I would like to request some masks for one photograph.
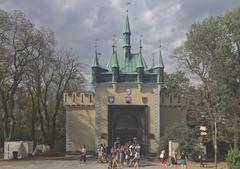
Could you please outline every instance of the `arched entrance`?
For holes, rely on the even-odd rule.
[[[141,144],[143,152],[147,153],[147,120],[147,106],[137,105],[109,105],[108,108],[108,140],[109,146],[113,146],[114,142],[118,136],[120,139],[120,143],[123,144],[127,143],[128,141],[132,141],[134,137],[136,137],[138,142]]]

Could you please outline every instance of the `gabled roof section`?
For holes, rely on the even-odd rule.
[[[138,55],[140,54],[138,53],[131,54],[131,56],[129,60],[128,61],[127,63],[126,59],[127,58],[125,58],[123,53],[119,54],[121,55],[117,55],[117,58],[120,72],[125,73],[132,73],[136,72],[136,69],[138,65],[139,59],[141,63],[142,61],[142,65],[144,69],[147,69],[147,66],[145,61],[142,55]],[[107,67],[107,68],[110,72],[114,61],[114,55],[112,55],[106,67]]]

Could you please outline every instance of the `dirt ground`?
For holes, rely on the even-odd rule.
[[[79,160],[19,160],[17,161],[0,161],[0,169],[107,169],[107,164],[100,164],[95,161],[88,161],[84,164],[80,163]],[[150,169],[169,169],[171,168],[161,166],[159,162],[145,162],[141,161],[141,167],[139,168]],[[200,168],[199,163],[189,162],[187,168],[190,169],[202,169],[204,168]],[[225,162],[224,164],[223,162],[218,164],[218,169],[228,169]],[[214,169],[214,164],[210,162],[206,168],[209,169]],[[180,169],[180,166],[177,166],[177,169]],[[130,167],[126,167],[124,168],[128,168]]]

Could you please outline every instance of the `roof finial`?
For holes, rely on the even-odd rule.
[[[128,14],[128,7],[131,3],[129,1],[127,2],[126,2],[125,6],[126,4],[126,14]]]
[[[95,50],[97,53],[97,46],[98,48],[97,42],[98,44],[99,39],[95,39]]]
[[[142,48],[142,39],[143,35],[140,35],[140,48],[139,46],[140,50],[140,54],[141,54]]]
[[[161,51],[162,44],[161,46],[161,40],[159,40],[159,45]]]
[[[115,43],[115,39],[116,35],[114,33],[113,36],[112,42],[113,54],[115,51],[115,46],[116,48]]]
[[[159,50],[158,63],[157,67],[165,68],[164,67],[163,61],[162,57],[162,54],[161,47],[162,49],[161,40],[159,40],[160,45],[159,46]]]
[[[98,67],[99,66],[98,57],[99,53],[97,51],[97,43],[98,39],[96,39],[95,42],[95,54],[93,60],[92,67]]]
[[[154,61],[155,57],[154,59],[154,53],[152,53],[152,67],[154,67]]]

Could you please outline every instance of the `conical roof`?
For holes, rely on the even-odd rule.
[[[128,11],[126,11],[126,14],[124,28],[123,33],[131,33],[130,28],[129,20],[128,15]]]
[[[98,67],[99,66],[98,55],[97,50],[95,50],[95,55],[94,53],[93,60],[92,67]]]

